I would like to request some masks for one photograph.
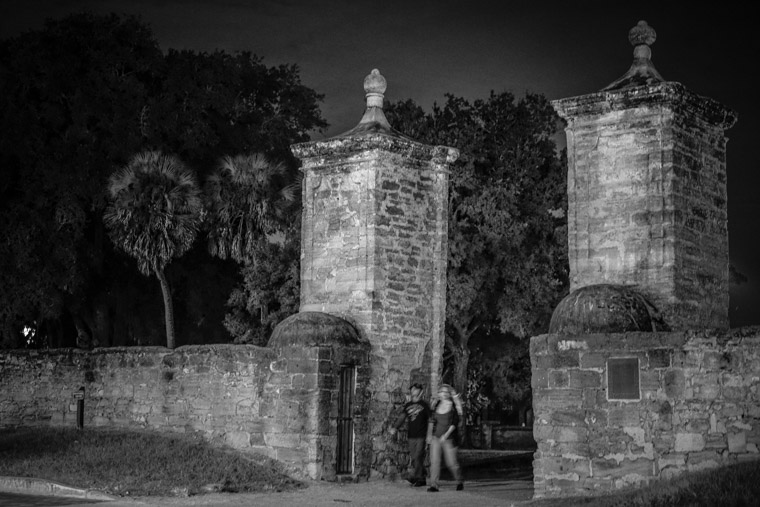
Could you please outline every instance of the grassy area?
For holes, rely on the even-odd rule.
[[[529,503],[530,507],[667,507],[678,506],[701,507],[754,507],[760,504],[760,460],[732,465],[712,470],[686,474],[667,481],[662,481],[647,487],[598,497],[535,500]]]
[[[137,431],[38,427],[0,430],[0,476],[37,477],[77,487],[96,489],[116,495],[138,496],[199,494],[210,491],[244,492],[287,491],[304,487],[302,483],[285,475],[280,464],[263,456],[246,456],[214,447],[198,436]]]

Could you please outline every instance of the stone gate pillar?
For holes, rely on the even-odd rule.
[[[752,396],[735,393],[736,379],[748,374],[757,380],[757,364],[738,358],[753,355],[756,344],[748,340],[745,349],[738,353],[728,331],[714,329],[728,327],[728,258],[725,130],[735,123],[735,114],[713,100],[693,94],[679,83],[664,81],[652,64],[650,46],[655,40],[655,33],[643,20],[628,33],[634,48],[634,62],[626,74],[597,93],[552,102],[567,123],[568,167],[568,224],[571,291],[554,310],[548,334],[532,337],[530,347],[535,437],[538,445],[533,464],[535,498],[598,494],[673,477],[684,472],[707,469],[745,459],[747,437],[725,427],[757,429],[750,412],[735,407]]]
[[[314,311],[332,314],[351,322],[370,344],[369,423],[373,469],[383,474],[395,472],[397,449],[387,446],[385,429],[394,403],[402,402],[411,381],[420,381],[435,390],[440,374],[444,335],[447,255],[448,167],[459,155],[456,149],[440,146],[427,146],[407,138],[389,125],[382,108],[386,81],[376,69],[364,81],[367,102],[365,114],[357,126],[345,133],[329,139],[292,145],[292,153],[301,160],[304,173],[301,266],[301,312]]]
[[[553,106],[567,122],[568,176],[568,237],[571,291],[592,284],[613,284],[634,286],[657,306],[671,329],[728,328],[729,272],[726,179],[726,138],[723,132],[735,123],[735,115],[717,102],[694,94],[679,83],[664,81],[652,64],[650,46],[655,40],[655,31],[642,21],[628,33],[634,49],[634,62],[626,74],[597,93],[554,101]]]

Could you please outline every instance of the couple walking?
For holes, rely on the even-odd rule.
[[[426,442],[430,447],[430,483],[427,492],[437,492],[440,473],[441,455],[457,483],[457,490],[463,490],[463,482],[457,458],[458,436],[458,426],[462,411],[461,399],[451,386],[444,384],[439,387],[437,399],[432,408],[422,399],[423,387],[419,384],[413,384],[410,389],[411,400],[405,404],[402,412],[389,430],[392,436],[404,422],[408,420],[408,443],[410,456],[414,466],[414,474],[409,480],[415,486],[426,486],[424,463]]]

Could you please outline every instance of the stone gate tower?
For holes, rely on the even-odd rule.
[[[372,469],[383,473],[394,472],[397,449],[386,448],[384,432],[393,404],[402,401],[411,382],[420,382],[435,390],[440,373],[444,334],[447,250],[448,166],[459,156],[456,149],[439,146],[427,146],[407,138],[389,125],[382,108],[386,81],[376,69],[365,78],[366,110],[357,127],[333,138],[293,145],[291,150],[301,161],[304,175],[303,196],[301,271],[301,312],[324,312],[348,320],[370,344],[369,427],[372,444]]]
[[[609,284],[633,286],[659,309],[666,323],[673,329],[728,328],[729,279],[726,178],[726,138],[723,132],[735,123],[735,115],[715,101],[692,93],[679,83],[665,81],[652,64],[650,47],[655,41],[655,31],[642,21],[628,33],[634,49],[634,62],[626,74],[597,93],[554,101],[555,110],[567,121],[568,173],[568,233],[571,291],[594,284]]]
[[[554,310],[548,334],[532,337],[530,347],[535,438],[538,444],[533,463],[535,497],[592,495],[757,458],[760,439],[760,401],[756,395],[760,376],[760,338],[754,330],[728,330],[728,258],[725,130],[736,122],[735,114],[713,100],[693,94],[679,83],[664,81],[652,64],[650,45],[655,41],[655,32],[643,20],[628,33],[634,48],[634,63],[626,74],[597,93],[555,101],[554,106],[568,122],[568,220],[571,291]]]

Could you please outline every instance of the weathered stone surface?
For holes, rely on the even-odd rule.
[[[384,435],[389,417],[398,409],[411,382],[422,382],[432,394],[436,388],[442,365],[446,283],[448,199],[448,166],[459,155],[456,149],[419,144],[396,131],[388,124],[382,111],[382,91],[367,92],[367,109],[359,125],[345,133],[330,139],[293,145],[292,152],[301,161],[304,178],[302,204],[301,312],[324,312],[347,320],[358,332],[360,339],[371,344],[369,379],[367,386],[369,413],[362,416],[372,423],[357,431],[356,463],[369,466],[382,474],[392,473],[407,451],[401,443],[386,444]]]
[[[276,326],[268,343],[268,347],[304,347],[309,349],[323,345],[354,345],[362,342],[362,338],[354,327],[347,321],[335,316],[319,312],[300,312],[285,319]]]
[[[533,388],[534,430],[538,450],[534,464],[535,491],[542,496],[580,495],[620,488],[631,484],[672,477],[689,470],[699,470],[757,456],[760,442],[760,412],[756,395],[760,382],[760,328],[720,331],[576,335],[545,335],[536,337],[543,346],[533,348],[531,359],[533,378],[547,380]],[[607,382],[606,361],[611,357],[638,357],[640,365],[639,379],[644,398],[634,401],[609,401],[606,396]],[[585,343],[578,366],[556,366],[564,361],[552,357],[567,354],[558,344],[570,341]],[[585,476],[576,469],[556,467],[564,460],[591,462],[592,474]],[[597,383],[598,387],[573,388]]]
[[[558,304],[553,313],[548,331],[553,334],[572,335],[599,333],[617,333],[641,331],[650,332],[667,330],[667,327],[653,305],[633,288],[619,285],[605,284],[593,284],[575,289]],[[568,341],[565,343],[576,343],[576,341]]]
[[[667,397],[677,399],[683,396],[686,386],[685,376],[683,370],[679,369],[672,369],[665,372],[664,377],[664,392]]]
[[[727,436],[728,447],[728,451],[732,453],[743,453],[747,451],[747,435],[743,431],[738,433],[729,433]]]
[[[307,347],[313,340],[305,336],[296,352],[287,346],[281,350],[242,345],[216,345],[181,347],[172,351],[158,347],[141,347],[82,350],[6,351],[0,352],[0,427],[24,424],[76,425],[76,407],[74,392],[85,386],[84,426],[135,427],[182,432],[197,431],[214,442],[221,442],[247,452],[263,452],[282,461],[296,475],[305,475],[317,479],[322,477],[323,467],[313,467],[308,458],[322,442],[336,439],[336,404],[341,364],[356,364],[357,393],[365,392],[369,374],[367,363],[369,344],[361,341],[353,343],[337,340],[329,346]],[[355,397],[355,408],[366,413],[367,398],[360,394]],[[336,360],[323,365],[318,358],[325,355]],[[280,355],[285,350],[293,359]]]
[[[725,131],[737,120],[735,114],[713,100],[693,94],[677,82],[634,80],[621,87],[612,87],[598,93],[553,101],[554,107],[567,122],[568,178],[568,231],[571,291],[593,284],[635,285],[662,313],[671,329],[699,329],[703,327],[728,328],[728,259]]]
[[[674,448],[675,452],[683,452],[700,451],[705,448],[705,439],[702,434],[694,433],[675,433],[675,446]]]

